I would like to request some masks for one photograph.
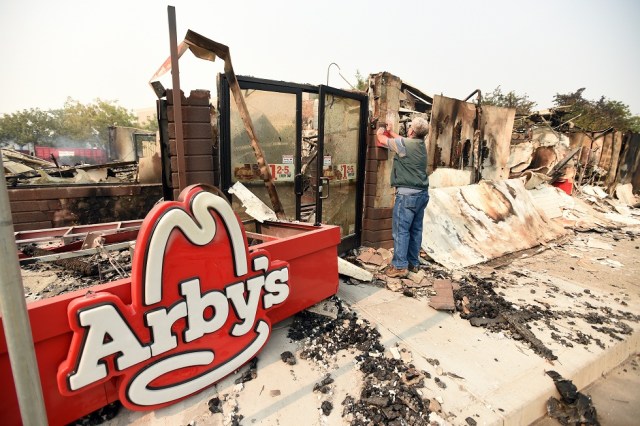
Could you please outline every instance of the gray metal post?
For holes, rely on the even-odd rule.
[[[47,419],[29,320],[27,312],[21,275],[15,242],[13,225],[2,159],[0,154],[0,260],[0,310],[17,396],[23,424],[27,426],[39,426],[47,424]]]

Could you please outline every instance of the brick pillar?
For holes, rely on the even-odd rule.
[[[394,199],[394,192],[390,184],[390,172],[392,164],[392,157],[385,148],[376,148],[375,143],[377,126],[369,129],[367,139],[367,149],[365,170],[364,215],[362,237],[362,245],[374,247],[393,248],[392,228],[392,211]],[[399,115],[401,79],[388,73],[385,72],[370,76],[369,110],[371,114],[370,121],[382,126],[388,119],[392,121],[393,127],[397,132]]]
[[[168,89],[166,93],[169,142],[170,147],[169,151],[171,172],[171,186],[173,190],[173,199],[177,199],[180,192],[185,187],[192,184],[201,183],[217,186],[219,182],[219,161],[217,145],[217,123],[212,122],[212,118],[216,118],[215,110],[210,105],[210,92],[206,90],[193,90],[187,99],[182,93],[182,111],[186,182],[179,189],[178,184],[178,168],[172,90]]]

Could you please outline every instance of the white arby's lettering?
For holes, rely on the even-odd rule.
[[[195,279],[181,283],[180,288],[185,299],[169,309],[161,309],[148,312],[144,315],[145,323],[149,325],[152,338],[148,345],[143,345],[115,306],[110,304],[97,306],[79,313],[80,322],[82,326],[87,328],[86,338],[76,372],[69,377],[71,390],[77,390],[107,376],[107,367],[102,361],[105,357],[120,354],[116,359],[116,369],[120,371],[176,348],[178,344],[177,337],[172,334],[171,329],[174,323],[181,318],[186,318],[185,342],[190,342],[217,331],[226,323],[231,307],[242,321],[232,327],[231,334],[237,338],[244,335],[253,329],[257,310],[257,304],[261,302],[265,308],[283,302],[288,294],[288,285],[285,280],[288,276],[288,267],[227,286],[224,292],[214,291],[202,295],[199,280]],[[204,319],[204,312],[209,307],[213,308],[214,315],[208,319]],[[267,289],[265,283],[270,283]]]

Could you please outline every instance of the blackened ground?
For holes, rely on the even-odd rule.
[[[490,330],[496,332],[504,331],[510,333],[515,340],[525,340],[535,352],[547,359],[553,360],[557,358],[531,331],[528,323],[542,319],[544,315],[548,315],[548,311],[544,311],[537,306],[530,306],[515,308],[512,303],[508,301],[494,291],[493,283],[488,280],[477,277],[471,274],[469,279],[463,281],[459,289],[454,291],[454,297],[456,304],[456,308],[460,313],[461,318],[469,320],[472,325],[485,327]]]
[[[348,395],[343,402],[343,417],[350,416],[352,425],[386,424],[391,425],[429,425],[429,400],[424,398],[420,390],[424,385],[424,379],[429,377],[428,373],[418,370],[411,364],[406,364],[400,360],[391,359],[383,357],[374,357],[367,353],[356,357],[360,371],[364,374],[364,383],[358,400]]]

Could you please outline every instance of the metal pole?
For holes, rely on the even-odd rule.
[[[176,23],[176,15],[174,6],[168,6],[168,15],[170,43],[171,70],[172,78],[172,95],[174,116],[175,136],[178,171],[178,193],[187,186],[185,152],[183,132],[182,105],[179,71],[179,59],[177,42]]]
[[[23,424],[27,426],[38,426],[47,424],[47,419],[33,342],[31,329],[27,312],[21,275],[19,265],[4,169],[1,154],[0,156],[0,260],[0,310],[17,396]]]

